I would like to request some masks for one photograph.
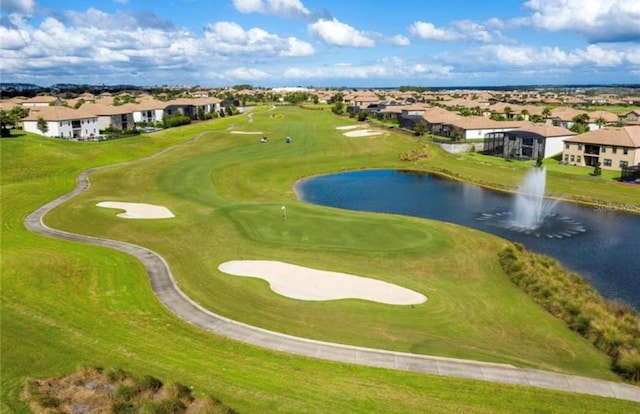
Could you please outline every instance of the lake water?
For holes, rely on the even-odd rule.
[[[346,209],[408,215],[450,222],[477,229],[523,244],[530,250],[550,256],[560,261],[565,268],[584,276],[604,297],[619,299],[640,311],[640,215],[620,213],[612,206],[597,208],[559,202],[553,207],[554,217],[548,218],[540,231],[527,234],[505,228],[513,202],[514,195],[494,191],[428,174],[390,170],[366,170],[333,174],[315,177],[297,183],[296,190],[299,199],[309,203]]]

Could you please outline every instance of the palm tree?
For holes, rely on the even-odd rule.
[[[551,116],[551,109],[549,107],[545,107],[544,109],[543,107],[542,113],[543,117],[547,118]]]
[[[607,124],[607,122],[602,116],[598,118],[597,118],[595,122],[598,127],[601,128]]]

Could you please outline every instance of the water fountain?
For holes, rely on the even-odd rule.
[[[541,226],[545,217],[550,214],[555,203],[545,199],[544,196],[546,185],[546,170],[543,168],[531,168],[527,174],[523,182],[518,188],[514,203],[512,214],[512,222],[513,226],[525,229],[533,230]]]
[[[523,182],[518,188],[514,199],[512,211],[495,213],[491,214],[487,213],[481,215],[478,220],[485,221],[489,224],[537,237],[544,236],[551,239],[556,238],[560,239],[573,236],[586,231],[585,226],[570,217],[559,216],[552,211],[557,201],[544,198],[546,186],[546,168],[533,167],[529,170]]]

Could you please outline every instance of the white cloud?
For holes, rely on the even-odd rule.
[[[371,47],[375,46],[375,42],[371,36],[333,18],[332,20],[320,19],[308,26],[309,33],[314,37],[328,44],[343,47]]]
[[[287,40],[288,48],[283,50],[278,54],[281,56],[289,56],[293,57],[314,55],[315,51],[312,45],[306,42],[300,40],[294,37],[289,37]]]
[[[230,79],[245,80],[260,80],[268,78],[270,75],[263,71],[253,68],[240,67],[230,70],[224,72],[226,78]]]
[[[220,53],[243,54],[255,54],[262,57],[278,55],[279,56],[307,56],[314,53],[313,47],[308,43],[294,37],[284,38],[271,34],[260,28],[252,28],[248,30],[244,30],[241,26],[233,22],[217,22],[209,25],[205,28],[205,39],[210,50]]]
[[[346,79],[385,79],[396,81],[403,79],[410,79],[414,80],[427,79],[437,79],[448,78],[452,76],[451,72],[453,67],[449,65],[441,65],[429,63],[419,64],[410,64],[397,57],[389,57],[370,64],[363,64],[341,63],[330,65],[323,65],[307,67],[291,67],[283,72],[283,76],[288,79],[297,80],[323,80]]]
[[[453,41],[460,40],[460,36],[451,31],[435,27],[432,23],[418,21],[410,25],[409,32],[418,38],[424,40],[449,41]]]
[[[239,12],[247,14],[252,13],[270,14],[289,19],[304,19],[309,17],[312,13],[298,0],[233,0],[233,5]]]
[[[624,67],[624,65],[637,65],[640,60],[640,47],[633,48],[615,47],[606,47],[602,45],[590,45],[583,49],[575,49],[571,51],[564,51],[557,47],[537,47],[522,45],[488,45],[482,47],[453,53],[449,52],[436,57],[437,61],[445,62],[468,71],[481,70],[508,70],[512,69],[525,70],[537,70],[542,71],[554,69],[562,69],[603,67]]]
[[[501,37],[500,33],[495,30],[490,30],[483,24],[467,20],[456,21],[451,23],[451,27],[444,28],[440,28],[428,22],[416,21],[409,28],[409,32],[419,39],[426,40],[450,42],[467,41],[490,42]],[[496,22],[492,22],[492,26],[496,26]]]
[[[389,41],[392,45],[397,46],[408,46],[410,45],[410,41],[406,36],[400,35],[396,35],[390,38],[389,37]]]
[[[528,0],[524,6],[534,12],[531,16],[522,21],[536,27],[551,31],[570,31],[578,33],[584,36],[591,42],[640,41],[640,1],[636,0]]]
[[[33,13],[35,9],[35,4],[34,0],[2,0],[0,3],[0,9],[8,11],[9,13],[28,14],[26,15]]]

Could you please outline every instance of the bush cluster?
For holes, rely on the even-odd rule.
[[[426,145],[420,147],[409,152],[403,153],[399,155],[400,160],[404,161],[413,162],[423,159],[428,158],[429,155],[428,148]]]
[[[628,381],[636,383],[640,382],[640,318],[637,312],[630,306],[615,300],[606,300],[586,281],[580,275],[566,272],[557,261],[546,256],[530,253],[520,243],[504,248],[499,254],[500,264],[514,283],[522,289],[554,316],[564,321],[569,328],[579,333],[596,347],[612,358],[612,370]]]
[[[171,116],[163,118],[163,124],[164,128],[168,128],[180,126],[182,125],[186,125],[191,123],[191,119],[188,116],[184,115],[177,115],[175,116]]]

